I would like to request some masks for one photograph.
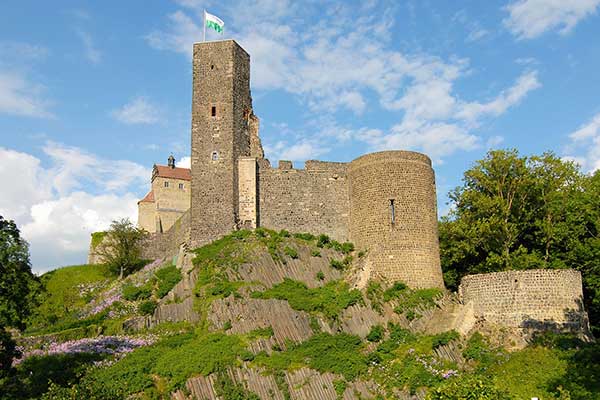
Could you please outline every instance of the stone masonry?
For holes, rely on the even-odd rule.
[[[519,328],[548,329],[579,331],[588,332],[587,316],[584,309],[581,276],[580,272],[573,270],[546,270],[510,271],[472,275],[463,278],[459,290],[461,301],[468,307],[472,307],[475,317],[482,318],[489,322],[508,327]]]
[[[376,276],[390,281],[401,280],[413,287],[443,287],[439,256],[434,172],[428,157],[422,154],[404,151],[390,151],[366,155],[348,163],[307,160],[304,169],[295,169],[290,161],[280,161],[275,169],[265,157],[259,137],[259,119],[253,114],[250,87],[250,56],[233,40],[198,43],[194,45],[191,144],[191,203],[189,217],[178,224],[176,237],[180,240],[189,234],[190,247],[197,247],[241,228],[253,229],[260,226],[278,230],[284,229],[294,232],[324,233],[341,242],[353,241],[359,250],[366,250],[370,269]],[[171,248],[157,235],[148,245],[146,253],[152,254]],[[167,231],[164,236],[173,236]]]

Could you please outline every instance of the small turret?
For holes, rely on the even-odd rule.
[[[168,159],[168,167],[173,168],[175,168],[175,159],[173,155],[171,154]]]

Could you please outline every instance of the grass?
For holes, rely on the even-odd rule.
[[[93,232],[91,235],[91,245],[92,249],[96,249],[97,246],[103,241],[107,234],[108,233],[104,231],[100,231],[98,232]]]
[[[108,285],[117,278],[103,265],[80,265],[60,268],[43,274],[40,279],[43,290],[39,297],[39,305],[34,311],[28,323],[30,333],[45,331],[57,331],[56,327],[66,326],[72,323],[78,323],[78,313]]]
[[[360,291],[356,289],[350,290],[348,284],[342,281],[333,281],[328,283],[321,287],[313,288],[308,288],[304,283],[285,278],[283,282],[272,287],[262,292],[254,292],[250,295],[254,298],[265,299],[269,299],[273,298],[283,300],[287,300],[291,307],[296,310],[322,314],[326,317],[334,320],[338,318],[341,312],[349,306],[363,302],[362,296]]]
[[[156,294],[159,299],[164,297],[167,293],[171,291],[175,285],[181,281],[182,277],[180,270],[174,265],[170,265],[160,269],[155,272],[155,275],[157,279],[157,285]]]
[[[367,371],[368,367],[366,358],[361,351],[363,346],[359,337],[343,333],[332,335],[325,333],[319,333],[304,342],[290,346],[287,351],[272,353],[270,357],[265,353],[259,353],[253,363],[268,369],[273,372],[305,366],[323,373],[330,372],[342,375],[346,379],[351,381]]]

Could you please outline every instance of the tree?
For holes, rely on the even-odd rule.
[[[132,272],[139,267],[142,262],[141,257],[142,246],[147,236],[147,232],[142,229],[136,227],[128,218],[112,221],[111,225],[101,245],[97,246],[100,248],[98,252],[104,261],[115,273],[119,273],[120,280],[126,275]]]
[[[562,160],[551,153],[545,153],[540,156],[523,157],[515,150],[499,150],[490,152],[470,169],[464,173],[463,183],[449,194],[453,207],[449,215],[440,222],[440,249],[445,281],[450,288],[456,289],[463,275],[517,269],[548,268],[574,268],[582,273],[586,306],[593,326],[600,324],[600,172],[592,176],[582,174],[576,165]]]
[[[32,305],[32,288],[37,280],[32,272],[29,258],[28,245],[20,236],[20,232],[12,220],[6,220],[0,215],[0,376],[6,373],[11,367],[12,359],[18,354],[12,337],[7,328],[23,329],[25,318],[30,314]]]

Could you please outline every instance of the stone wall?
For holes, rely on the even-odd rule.
[[[435,179],[430,159],[423,154],[406,151],[386,151],[364,155],[351,162],[348,169],[350,209],[349,237],[359,249],[368,249],[368,256],[375,272],[382,277],[392,281],[400,280],[412,287],[444,287],[440,262],[437,223],[437,213]]]
[[[583,307],[583,299],[581,273],[574,270],[547,270],[510,271],[472,275],[463,278],[459,288],[459,296],[464,304],[473,307],[475,317],[482,317],[487,321],[504,326],[518,328],[548,328],[567,329],[576,331],[587,330],[587,317]]]
[[[348,237],[348,222],[349,206],[347,172],[347,163],[312,161],[307,161],[304,169],[294,169],[290,161],[281,161],[278,168],[272,168],[268,160],[258,160],[258,194],[259,200],[258,225],[278,230],[284,229],[294,232],[309,232],[315,234],[324,233],[339,241],[346,241]]]
[[[238,160],[238,177],[239,209],[239,215],[240,227],[247,229],[253,229],[257,227],[257,165],[256,158],[248,157],[240,157]]]
[[[142,258],[147,259],[153,259],[169,257],[178,254],[181,244],[190,244],[190,223],[191,225],[190,211],[188,210],[173,225],[169,230],[163,233],[155,233],[150,235],[143,247]]]

